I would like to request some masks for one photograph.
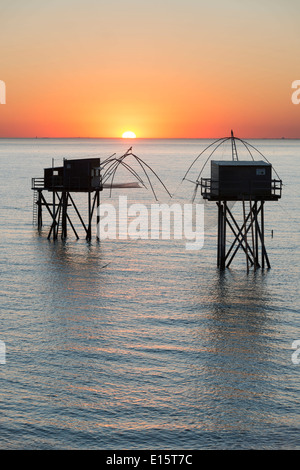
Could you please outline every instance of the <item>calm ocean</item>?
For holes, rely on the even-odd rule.
[[[1,183],[0,243],[1,247],[1,321],[0,340],[6,344],[6,364],[0,364],[0,448],[8,449],[300,449],[300,366],[292,362],[292,342],[300,338],[299,268],[300,140],[267,140],[251,141],[271,162],[284,182],[281,201],[265,203],[266,245],[272,269],[247,273],[244,254],[237,256],[230,269],[220,273],[216,267],[216,205],[212,202],[207,209],[204,247],[198,251],[187,251],[184,240],[108,240],[87,242],[81,230],[79,241],[70,233],[66,242],[47,240],[48,227],[46,219],[43,233],[39,235],[32,223],[33,192],[30,178],[43,176],[43,168],[61,163],[63,158],[98,157],[103,159],[116,152],[119,157],[133,144],[133,151],[156,171],[170,191],[187,203],[189,188],[180,183],[189,165],[211,141],[197,140],[136,140],[132,142],[108,139],[0,139]],[[133,189],[126,193],[129,200],[149,200],[149,191]],[[169,198],[161,192],[161,202],[169,202]],[[108,191],[100,198],[110,201]],[[85,201],[79,201],[79,206],[85,211]]]

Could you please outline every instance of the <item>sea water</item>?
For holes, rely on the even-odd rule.
[[[189,166],[211,141],[199,140],[49,139],[0,139],[0,176],[1,206],[0,220],[1,270],[1,344],[5,344],[5,360],[0,365],[0,448],[8,449],[300,449],[300,366],[292,360],[292,343],[300,338],[299,281],[299,170],[300,140],[268,140],[250,141],[270,160],[283,182],[282,200],[265,203],[265,238],[271,269],[247,270],[244,252],[237,255],[229,269],[221,272],[216,268],[216,204],[207,203],[204,247],[197,251],[186,250],[184,240],[121,239],[96,241],[94,224],[92,241],[86,242],[82,226],[77,241],[70,227],[66,241],[47,239],[50,222],[45,209],[43,230],[40,234],[32,223],[33,197],[31,177],[43,177],[43,168],[61,164],[64,158],[121,156],[129,148],[157,173],[175,199],[188,202],[193,189],[183,178]],[[133,190],[101,193],[101,201],[108,202],[124,193],[130,201],[149,202],[156,199],[148,186],[148,190]],[[155,180],[159,201],[170,203],[170,198]],[[87,206],[84,195],[79,195],[78,206],[85,217]],[[202,156],[196,161],[195,173],[200,172],[203,161]],[[138,169],[147,184],[143,169]],[[124,178],[132,182],[132,173]],[[226,147],[221,157],[226,159]]]

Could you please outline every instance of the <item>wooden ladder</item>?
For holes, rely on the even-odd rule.
[[[38,191],[36,190],[34,190],[33,195],[33,225],[37,225],[38,205],[37,206],[38,197]]]

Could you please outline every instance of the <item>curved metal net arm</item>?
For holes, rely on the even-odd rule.
[[[196,197],[199,186],[201,186],[201,181],[200,179],[206,165],[216,151],[218,149],[224,144],[231,139],[232,145],[232,159],[238,158],[236,153],[236,155],[234,155],[234,148],[236,152],[236,141],[241,143],[245,148],[253,161],[254,161],[253,151],[257,152],[267,163],[270,163],[267,158],[263,155],[261,151],[248,142],[244,140],[234,136],[231,130],[231,136],[227,137],[220,138],[211,143],[196,157],[187,170],[183,178],[182,179],[181,183],[185,180],[195,185],[192,198],[192,201],[194,201]],[[197,177],[193,180],[188,177],[190,172],[200,158],[202,156],[210,150],[209,154],[205,160]],[[273,167],[273,169],[278,178],[280,179],[279,175]]]
[[[139,157],[132,152],[132,146],[120,157],[115,157],[115,154],[114,154],[106,159],[100,164],[100,168],[102,175],[102,184],[110,184],[110,195],[114,186],[114,182],[117,171],[119,168],[121,166],[134,176],[138,183],[140,183],[144,188],[149,189],[143,179],[133,167],[125,160],[132,156],[142,170],[144,176],[156,200],[158,200],[153,184],[150,177],[155,177],[159,182],[171,198],[171,194],[161,179],[153,169],[144,161]]]

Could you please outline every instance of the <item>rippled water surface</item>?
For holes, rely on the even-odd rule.
[[[238,449],[300,448],[300,366],[292,362],[292,342],[300,338],[299,291],[299,166],[300,142],[291,140],[264,140],[252,142],[271,161],[284,182],[283,197],[279,202],[266,203],[266,244],[272,268],[247,274],[244,254],[237,256],[230,269],[220,273],[216,267],[216,205],[208,206],[204,248],[199,251],[187,251],[183,240],[105,240],[99,243],[94,236],[89,244],[81,233],[78,241],[70,231],[66,242],[47,240],[49,225],[46,219],[42,234],[38,234],[32,223],[32,204],[31,177],[43,176],[43,168],[68,158],[99,156],[105,158],[115,152],[120,156],[130,144],[121,140],[1,139],[0,144],[1,172],[0,244],[1,248],[1,340],[6,344],[6,364],[0,364],[1,422],[0,445],[2,449]],[[134,151],[157,172],[172,193],[188,196],[180,182],[189,165],[210,141],[199,140],[135,140]],[[133,189],[128,198],[141,201],[150,196]],[[77,202],[85,212],[85,200]],[[100,198],[110,201],[108,192]]]

